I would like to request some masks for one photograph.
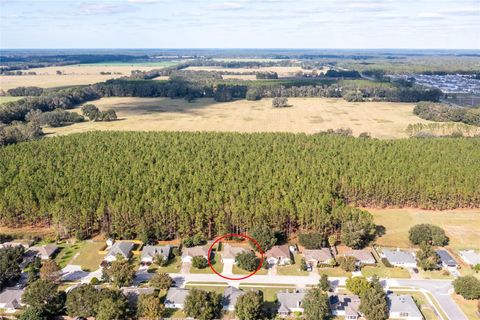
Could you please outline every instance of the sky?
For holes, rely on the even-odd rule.
[[[459,49],[480,49],[480,0],[276,0],[233,0],[229,1],[205,0],[119,0],[111,1],[55,0],[0,0],[0,49],[21,48],[368,48]]]

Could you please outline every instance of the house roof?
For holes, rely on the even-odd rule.
[[[345,311],[346,316],[359,316],[360,299],[357,295],[331,294],[329,300],[330,306],[332,310]]]
[[[383,249],[383,254],[387,260],[391,263],[401,264],[410,263],[416,264],[416,260],[414,255],[411,252],[399,250],[393,250]]]
[[[190,257],[201,256],[208,256],[208,248],[205,246],[194,246],[196,247],[184,248],[182,251],[182,258],[185,257],[192,256]]]
[[[189,292],[189,290],[188,289],[176,288],[173,287],[168,290],[164,303],[167,304],[184,304],[187,296],[188,296]]]
[[[28,251],[30,251],[42,256],[50,257],[51,256],[58,250],[58,247],[56,245],[52,244],[46,244],[48,245],[38,246],[34,246],[29,248]]]
[[[137,304],[140,295],[149,294],[155,293],[155,289],[150,287],[150,288],[129,287],[122,287],[121,290],[122,292],[126,297],[130,305],[134,305]]]
[[[171,249],[172,248],[168,245],[164,246],[144,246],[142,250],[141,259],[148,258],[153,258],[158,255],[160,255],[168,258],[170,254]]]
[[[286,244],[278,246],[274,246],[269,250],[265,253],[265,254],[267,258],[273,257],[274,258],[281,257],[286,258],[290,258],[290,253],[289,246]]]
[[[448,266],[457,266],[457,264],[453,257],[449,254],[449,252],[445,250],[439,249],[440,250],[436,250],[436,252],[440,258],[441,262],[447,265]]]
[[[128,258],[130,253],[133,248],[134,244],[133,242],[117,242],[113,244],[108,253],[107,256],[114,256],[114,257],[120,254],[121,255],[126,258]]]
[[[359,261],[365,261],[373,263],[375,263],[375,259],[371,253],[371,252],[361,249],[363,250],[351,250],[347,252],[344,253],[344,256],[351,256],[358,260]]]
[[[301,307],[302,302],[305,296],[306,292],[302,290],[290,292],[288,290],[284,292],[278,292],[277,295],[278,302],[280,303],[279,312],[291,312],[292,309]]]
[[[236,255],[237,255],[248,251],[241,247],[235,247],[228,244],[225,244],[224,247],[222,254],[223,259],[235,259]]]
[[[422,317],[422,315],[416,304],[413,299],[411,295],[398,295],[392,293],[388,295],[388,302],[390,314],[395,313],[407,313],[411,317]]]
[[[323,249],[305,250],[304,251],[304,257],[306,261],[310,261],[312,260],[319,261],[326,261],[333,258],[332,254],[328,248],[321,248]]]
[[[224,291],[222,297],[221,303],[223,307],[234,306],[235,306],[238,298],[246,293],[246,292],[243,291],[237,288],[230,286],[228,286]]]
[[[8,288],[6,289],[0,293],[0,304],[4,305],[4,308],[12,309],[16,309],[20,307],[21,305],[21,298],[23,294],[23,289],[12,288]]]
[[[478,253],[473,250],[463,250],[465,251],[460,251],[460,254],[463,260],[468,263],[472,265],[480,264],[480,253]]]

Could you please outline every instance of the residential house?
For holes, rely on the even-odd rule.
[[[412,297],[413,296],[407,295],[399,295],[391,293],[388,296],[389,318],[395,319],[418,320],[424,320],[423,316]]]
[[[404,268],[413,268],[417,267],[417,264],[416,259],[413,253],[407,251],[403,251],[399,249],[395,250],[384,249],[382,252],[382,257],[384,257],[391,265]]]
[[[359,250],[351,250],[346,252],[341,255],[345,257],[351,256],[355,258],[357,266],[369,265],[373,265],[377,262],[376,261],[371,252],[367,250],[363,249]]]
[[[128,259],[131,257],[131,252],[134,246],[134,242],[115,242],[111,247],[104,259],[105,262],[110,263],[114,261],[116,261],[118,256],[122,256],[123,258]]]
[[[53,244],[46,244],[48,245],[30,247],[26,252],[39,257],[43,260],[47,260],[53,257],[58,250],[57,246]]]
[[[470,266],[474,266],[478,264],[480,264],[480,253],[476,252],[473,250],[464,250],[459,252],[460,256],[464,262],[470,265]]]
[[[171,309],[182,309],[184,308],[185,300],[189,293],[188,289],[177,288],[173,287],[168,290],[164,303],[165,307]]]
[[[320,264],[329,264],[333,260],[333,256],[329,248],[324,248],[320,249],[316,249],[312,250],[305,249],[303,252],[305,261],[308,264],[312,267],[316,266]]]
[[[360,318],[361,314],[359,310],[361,301],[357,295],[335,294],[331,294],[329,297],[329,302],[332,315],[337,316],[341,316],[348,320],[356,320]]]
[[[224,291],[222,297],[221,303],[223,310],[231,311],[235,311],[235,306],[239,297],[245,294],[246,292],[234,287],[230,286],[228,286]]]
[[[443,249],[438,249],[440,250],[436,250],[436,252],[440,258],[440,263],[442,268],[449,270],[456,270],[458,265],[454,258],[452,257],[448,251]]]
[[[233,264],[235,263],[235,259],[238,254],[247,252],[248,251],[243,248],[239,247],[235,247],[225,243],[224,248],[222,254],[222,263],[229,263]]]
[[[186,262],[191,263],[193,258],[197,256],[201,256],[208,260],[208,254],[209,248],[206,246],[193,246],[195,247],[185,248],[182,251],[182,257],[181,255],[182,262]]]
[[[161,256],[165,262],[169,259],[171,250],[171,246],[168,245],[164,246],[152,246],[148,245],[143,247],[141,255],[141,263],[143,264],[147,264],[147,265],[151,264],[156,261],[155,260],[157,256]]]
[[[283,245],[278,245],[273,247],[265,253],[266,259],[267,262],[271,265],[283,265],[290,264],[292,263],[291,254],[289,246],[287,244]]]
[[[21,298],[23,294],[23,289],[13,288],[7,288],[1,292],[0,295],[0,309],[4,311],[2,312],[9,313],[14,313],[24,305],[21,301]]]
[[[33,240],[23,239],[18,239],[6,242],[0,244],[0,248],[13,247],[23,246],[26,250],[27,249],[33,244]]]
[[[277,298],[279,305],[278,310],[278,314],[282,317],[287,317],[295,312],[299,312],[303,313],[304,309],[302,305],[306,292],[302,290],[298,291],[294,291],[290,292],[288,290],[284,292],[277,292]]]
[[[129,304],[129,306],[134,307],[137,305],[140,295],[147,295],[155,293],[155,289],[150,287],[141,288],[137,287],[123,287],[120,289],[127,299]]]

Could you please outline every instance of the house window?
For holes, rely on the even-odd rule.
[[[408,317],[409,315],[409,313],[407,312],[400,312],[400,317]]]

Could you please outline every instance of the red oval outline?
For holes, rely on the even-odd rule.
[[[242,234],[227,234],[218,238],[213,242],[209,248],[208,253],[208,264],[214,273],[219,276],[225,279],[230,280],[241,280],[246,279],[252,276],[258,272],[261,268],[263,266],[264,260],[264,253],[260,246],[256,240],[246,235]],[[259,265],[256,270],[249,274],[243,277],[237,278],[228,277],[218,273],[212,265],[210,259],[211,261],[211,253],[214,245],[221,240],[228,237],[241,237],[249,240],[253,242],[257,247],[258,248],[261,255],[261,260]]]

